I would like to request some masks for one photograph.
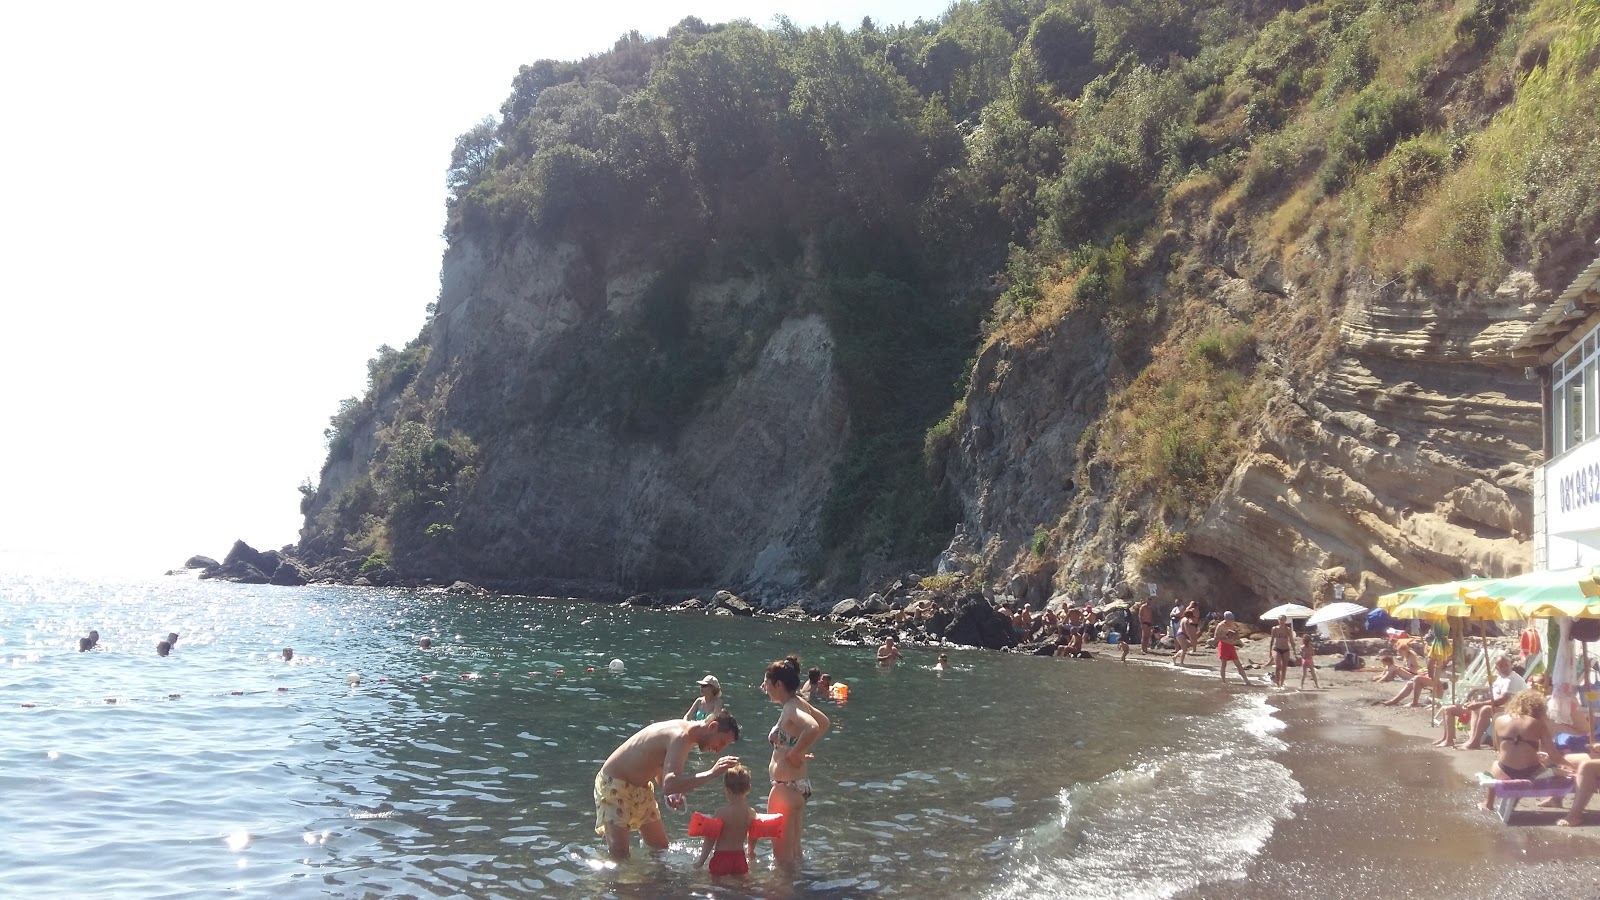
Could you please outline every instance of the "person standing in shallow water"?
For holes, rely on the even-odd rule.
[[[1239,674],[1246,687],[1251,684],[1243,669],[1238,656],[1237,647],[1239,638],[1238,627],[1231,611],[1226,611],[1216,628],[1215,635],[1221,680],[1226,683],[1227,666],[1231,661]]]
[[[832,721],[798,694],[801,680],[799,658],[791,655],[768,666],[762,684],[762,690],[782,709],[778,723],[769,734],[772,753],[768,771],[772,784],[767,807],[768,813],[785,815],[782,835],[773,842],[774,860],[781,865],[797,864],[802,856],[801,834],[806,804],[812,795],[812,785],[809,779],[808,762],[814,756],[807,752],[830,728]]]
[[[696,774],[685,774],[689,749],[695,748],[704,753],[721,753],[738,737],[739,727],[733,716],[724,710],[703,721],[670,720],[645,726],[612,752],[595,777],[596,833],[604,836],[612,858],[627,859],[631,833],[638,830],[645,845],[655,851],[669,846],[654,792],[658,780],[671,808],[682,810],[687,802],[682,795],[721,775],[740,761],[734,756],[721,756],[708,771]]]
[[[1286,683],[1287,667],[1294,644],[1294,632],[1287,616],[1279,616],[1277,624],[1271,629],[1270,638],[1274,670],[1273,681],[1275,686],[1284,687]]]

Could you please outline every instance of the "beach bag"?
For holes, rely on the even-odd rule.
[[[1352,652],[1346,652],[1340,660],[1332,665],[1332,669],[1339,671],[1354,671],[1360,669],[1362,664],[1362,659]]]
[[[1600,641],[1600,619],[1588,618],[1573,619],[1570,631],[1570,639],[1587,643]]]

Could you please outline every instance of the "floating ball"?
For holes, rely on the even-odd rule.
[[[346,676],[346,683],[351,687],[359,686],[361,682],[361,676],[357,673],[353,672]]]
[[[608,665],[609,671],[613,673],[621,673],[625,668],[624,662],[618,658],[613,658]]]

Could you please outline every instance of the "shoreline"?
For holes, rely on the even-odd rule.
[[[1519,801],[1508,825],[1479,805],[1485,796],[1475,777],[1492,763],[1495,752],[1431,746],[1439,734],[1427,707],[1388,707],[1379,703],[1399,690],[1400,683],[1373,683],[1376,670],[1341,672],[1320,664],[1316,673],[1322,688],[1297,690],[1298,669],[1290,668],[1287,689],[1270,686],[1270,668],[1263,668],[1264,643],[1251,642],[1239,653],[1254,686],[1244,689],[1230,665],[1228,693],[1259,692],[1268,698],[1284,728],[1277,736],[1286,746],[1274,757],[1289,770],[1305,797],[1292,816],[1276,821],[1248,865],[1231,880],[1176,893],[1183,900],[1274,898],[1315,890],[1323,897],[1416,896],[1596,896],[1600,877],[1600,804],[1590,800],[1584,825],[1570,828],[1554,824],[1571,807],[1572,796],[1562,799],[1562,809],[1540,807],[1537,800]],[[1183,677],[1218,677],[1214,649],[1184,665]],[[1170,669],[1170,653],[1142,656],[1136,648],[1129,656],[1129,664]],[[1090,659],[1120,665],[1116,652]],[[1197,810],[1193,814],[1226,814],[1225,810]]]
[[[1489,747],[1473,750],[1434,746],[1441,727],[1432,723],[1430,707],[1386,706],[1381,703],[1399,690],[1402,682],[1376,683],[1372,680],[1379,670],[1338,671],[1320,663],[1315,673],[1322,687],[1298,689],[1299,669],[1290,667],[1286,689],[1270,686],[1270,669],[1263,660],[1251,658],[1252,646],[1245,646],[1239,656],[1252,680],[1252,690],[1262,691],[1275,700],[1280,713],[1288,714],[1314,704],[1322,716],[1386,730],[1391,738],[1382,746],[1365,748],[1375,760],[1395,750],[1426,752],[1450,786],[1467,790],[1475,801],[1468,807],[1496,825],[1511,830],[1549,830],[1558,835],[1573,835],[1600,842],[1600,792],[1587,804],[1584,824],[1573,828],[1554,824],[1570,807],[1572,797],[1564,798],[1562,810],[1538,807],[1539,800],[1522,800],[1517,806],[1510,825],[1503,825],[1494,813],[1476,808],[1483,795],[1475,776],[1487,770],[1496,756]],[[1138,650],[1129,655],[1129,664],[1170,668],[1170,654],[1154,652],[1140,660]],[[1218,677],[1214,649],[1203,650],[1212,666],[1203,666],[1188,660],[1183,667],[1193,678],[1203,671]],[[1311,735],[1295,734],[1292,724],[1283,737],[1293,751],[1297,739],[1302,743]],[[1230,666],[1228,682],[1231,690],[1240,690],[1236,672]],[[1119,664],[1116,654],[1095,657]]]

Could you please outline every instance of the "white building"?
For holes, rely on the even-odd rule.
[[[1544,432],[1544,463],[1534,471],[1534,569],[1545,570],[1584,565],[1600,565],[1600,381],[1600,258],[1596,258],[1513,345],[1514,350],[1537,355],[1537,363],[1528,373],[1541,379]]]

